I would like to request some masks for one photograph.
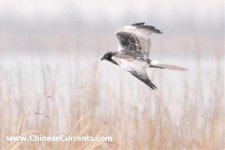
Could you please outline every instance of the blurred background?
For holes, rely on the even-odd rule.
[[[0,130],[2,141],[0,141],[0,149],[35,149],[39,148],[50,149],[130,149],[179,149],[183,148],[212,149],[223,149],[225,145],[224,141],[225,137],[224,66],[224,0],[215,1],[205,0],[159,0],[155,1],[151,0],[84,0],[80,1],[76,0],[22,0],[18,1],[12,0],[0,0]],[[148,74],[154,84],[158,87],[158,91],[153,91],[119,67],[105,61],[101,63],[100,59],[105,52],[117,50],[117,42],[114,32],[122,26],[131,24],[137,22],[144,22],[161,30],[164,34],[152,35],[152,49],[150,58],[185,67],[190,69],[186,72],[176,72],[167,70],[149,69]],[[63,134],[70,135],[105,135],[113,137],[113,142],[85,143],[63,142],[59,143],[17,142],[10,143],[4,140],[5,136],[14,135],[30,135],[28,134],[57,135]]]
[[[136,22],[145,22],[158,28],[163,31],[164,34],[162,35],[165,52],[169,49],[182,52],[185,46],[191,47],[194,39],[201,43],[201,50],[205,53],[212,52],[215,45],[219,49],[223,49],[224,21],[224,1],[222,0],[215,1],[195,0],[186,1],[174,0],[169,1],[165,0],[155,1],[141,0],[143,1],[133,0],[126,0],[122,1],[116,0],[112,1],[100,0],[94,1],[86,0],[82,1],[70,0],[63,1],[63,0],[50,1],[39,0],[41,1],[28,0],[16,1],[10,0],[8,1],[0,0],[0,20],[1,42],[1,46],[5,46],[0,50],[14,50],[18,52],[27,50],[30,51],[30,47],[25,44],[27,40],[32,40],[34,44],[44,44],[43,41],[48,42],[48,50],[58,50],[60,45],[71,46],[73,47],[77,41],[82,49],[82,50],[74,48],[73,51],[83,51],[88,49],[90,52],[95,53],[98,49],[94,46],[93,37],[103,38],[102,43],[115,41],[114,32],[119,27]],[[92,47],[92,49],[85,47],[83,48],[84,45]],[[109,49],[113,49],[117,46],[109,47]],[[178,40],[184,40],[182,43]],[[172,39],[176,37],[176,41]]]

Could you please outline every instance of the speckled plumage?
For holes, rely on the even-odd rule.
[[[152,26],[146,25],[145,24],[141,22],[142,23],[136,23],[129,26],[125,26],[121,28],[116,31],[116,35],[118,39],[118,51],[106,53],[102,58],[102,60],[107,60],[115,64],[120,66],[127,71],[140,80],[152,89],[157,89],[156,87],[151,81],[148,76],[146,69],[150,67],[159,68],[163,69],[166,68],[176,70],[185,70],[185,68],[180,67],[172,65],[165,64],[158,61],[153,61],[149,59],[149,53],[151,49],[151,42],[150,35],[153,33],[162,33],[161,31]]]

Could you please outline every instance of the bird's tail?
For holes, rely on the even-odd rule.
[[[169,69],[179,71],[185,71],[189,69],[186,68],[174,65],[167,64],[156,60],[152,60],[150,64],[150,67],[164,69]]]

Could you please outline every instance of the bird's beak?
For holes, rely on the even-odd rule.
[[[101,61],[105,59],[104,56],[101,58]]]

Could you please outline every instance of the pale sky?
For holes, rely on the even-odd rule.
[[[223,14],[224,4],[224,0],[78,0],[16,0],[0,0],[0,12],[1,16],[7,14],[13,15],[27,19],[31,19],[37,16],[53,17],[62,16],[67,14],[71,12],[77,12],[83,15],[87,19],[91,21],[102,16],[107,17],[111,19],[117,19],[121,17],[121,15],[127,12],[130,12],[138,16],[155,15],[153,16],[162,17],[163,19],[167,18],[164,16],[172,14],[183,16],[192,16],[197,18],[206,19],[211,19],[217,20],[221,19]]]
[[[57,25],[62,26],[67,29],[79,27],[80,29],[85,24],[84,30],[88,28],[87,25],[94,28],[98,28],[99,24],[103,23],[100,27],[107,28],[107,32],[110,29],[109,25],[114,28],[118,27],[122,25],[142,21],[157,27],[165,31],[172,33],[181,31],[182,32],[194,32],[223,35],[224,29],[224,0],[78,0],[5,0],[0,0],[0,27],[8,28],[8,27],[12,26],[16,29],[18,24],[19,24],[25,27],[27,24],[40,27],[34,27],[37,28],[51,28],[57,26]]]
[[[4,0],[0,0],[0,30],[15,34],[24,32],[37,31],[34,33],[44,33],[47,35],[54,36],[54,34],[49,34],[50,31],[56,32],[59,31],[67,31],[73,35],[100,34],[113,35],[114,31],[121,26],[139,21],[145,22],[158,28],[164,33],[164,37],[177,35],[184,36],[188,36],[193,34],[200,35],[202,40],[204,41],[202,45],[205,45],[205,41],[209,42],[213,40],[222,43],[224,39],[224,0],[78,0]],[[82,32],[79,34],[74,34],[73,31],[77,33]],[[176,38],[174,45],[176,45],[177,40]]]

